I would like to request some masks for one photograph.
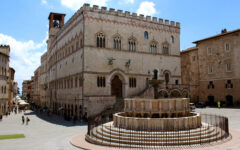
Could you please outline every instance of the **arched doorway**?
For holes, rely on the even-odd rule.
[[[123,97],[122,96],[122,81],[120,80],[118,75],[115,75],[111,82],[111,95],[113,95],[119,98]]]
[[[229,95],[226,96],[226,101],[228,106],[233,106],[233,96]]]

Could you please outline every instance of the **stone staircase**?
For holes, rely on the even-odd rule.
[[[118,112],[122,112],[124,108],[124,99],[122,98],[116,98],[116,102],[113,106],[108,108],[104,110],[100,113],[96,116],[108,116]]]
[[[145,148],[143,147],[152,148],[159,148],[165,146],[177,146],[192,145],[196,145],[213,142],[224,138],[225,135],[223,130],[215,126],[211,126],[207,124],[203,123],[201,128],[192,129],[188,130],[176,131],[157,131],[151,132],[147,131],[125,130],[127,129],[118,128],[113,126],[112,122],[109,122],[94,128],[91,132],[90,135],[86,135],[86,140],[92,143],[101,145],[117,147],[134,148]]]

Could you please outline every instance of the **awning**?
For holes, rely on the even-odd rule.
[[[25,105],[29,105],[29,103],[24,102],[26,101],[21,101],[17,104],[19,105],[23,105],[21,106]]]

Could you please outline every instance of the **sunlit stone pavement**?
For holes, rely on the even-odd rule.
[[[24,124],[23,126],[21,117],[23,113],[15,115],[13,112],[9,117],[4,116],[3,120],[0,123],[0,135],[7,134],[13,134],[22,133],[27,137],[22,139],[0,140],[0,150],[76,150],[79,149],[71,145],[69,141],[74,135],[84,133],[87,131],[87,124],[78,122],[75,124],[69,121],[64,121],[62,117],[51,115],[49,118],[46,114],[36,115],[36,113],[31,111],[26,111],[24,115],[30,117],[30,121],[28,125]]]
[[[37,114],[31,111],[27,111],[24,115],[29,117],[30,121],[28,125],[22,123],[21,117],[24,113],[16,114],[12,113],[9,117],[4,116],[3,120],[0,123],[0,135],[5,134],[14,134],[21,133],[25,134],[26,138],[22,139],[0,140],[0,150],[77,150],[79,149],[71,145],[69,141],[73,136],[87,132],[87,124],[78,122],[75,124],[72,123],[74,122],[64,121],[63,118],[52,114],[49,118],[46,114]],[[196,112],[215,114],[220,115],[227,116],[229,119],[229,126],[230,130],[239,131],[240,133],[240,109],[226,108],[219,109],[215,108],[205,108],[203,109],[196,109]],[[234,143],[237,144],[230,148],[224,147],[225,144],[217,146],[219,150],[220,149],[229,149],[236,150],[240,149],[240,145],[237,145],[238,141]],[[206,149],[211,149],[211,147],[206,147]]]

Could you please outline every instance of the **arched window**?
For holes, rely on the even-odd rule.
[[[157,44],[154,42],[152,42],[150,46],[150,52],[154,54],[157,53]]]
[[[105,48],[105,37],[103,33],[98,33],[97,36],[97,47],[101,48]]]
[[[120,51],[121,47],[121,40],[120,36],[115,36],[113,40],[113,48],[115,49],[119,49]]]
[[[169,48],[168,44],[163,44],[163,49],[162,53],[165,55],[169,55]]]
[[[165,73],[165,83],[168,84],[169,82],[169,73]]]
[[[129,47],[129,51],[136,51],[136,40],[134,38],[130,38],[132,39],[129,39],[128,43]]]
[[[172,43],[174,43],[174,38],[171,34],[170,41]]]
[[[147,39],[148,39],[148,32],[146,30],[144,33],[144,38]]]

